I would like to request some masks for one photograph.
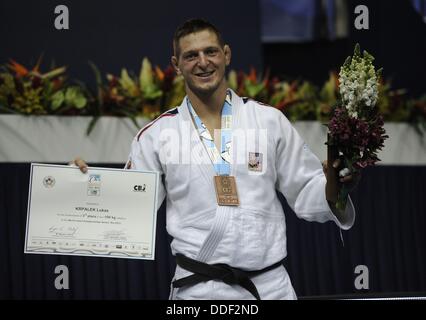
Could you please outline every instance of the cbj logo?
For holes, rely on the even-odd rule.
[[[142,185],[135,185],[134,187],[134,191],[139,192],[145,192],[146,190],[146,185],[144,184]]]

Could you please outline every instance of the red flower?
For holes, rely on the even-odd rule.
[[[172,66],[169,65],[164,71],[164,76],[162,86],[162,90],[166,92],[170,91],[173,86],[173,82],[175,78],[175,72]]]
[[[333,116],[329,123],[330,139],[329,144],[337,147],[344,157],[347,165],[351,168],[364,168],[367,166],[373,165],[379,160],[377,156],[378,151],[384,146],[384,140],[388,138],[383,127],[384,124],[382,116],[376,113],[369,121],[363,119],[353,118],[349,116],[345,108],[340,107],[335,109]]]

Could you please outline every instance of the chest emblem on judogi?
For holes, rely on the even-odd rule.
[[[262,153],[254,152],[249,152],[248,166],[248,170],[250,171],[261,172],[263,167],[263,155]]]

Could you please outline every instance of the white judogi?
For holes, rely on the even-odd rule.
[[[282,206],[276,195],[276,189],[283,193],[291,207],[299,217],[309,221],[325,222],[332,219],[341,229],[348,229],[354,224],[355,210],[349,200],[344,221],[339,222],[330,210],[325,197],[325,178],[320,161],[309,149],[284,115],[278,110],[249,99],[243,99],[232,92],[232,125],[234,137],[230,149],[233,159],[231,175],[235,176],[240,203],[238,207],[218,206],[213,181],[216,172],[192,122],[185,98],[180,106],[165,113],[140,131],[132,144],[127,168],[158,171],[164,174],[164,183],[159,186],[159,206],[167,193],[167,231],[174,239],[171,245],[172,254],[180,253],[186,256],[209,264],[222,263],[245,270],[260,270],[286,257],[286,224]],[[175,289],[170,298],[181,299],[255,299],[248,291],[237,285],[231,286],[219,281],[212,280],[189,287]],[[252,278],[262,299],[295,299],[296,296],[285,268],[280,267]],[[261,172],[249,169],[248,161],[254,154],[262,154]],[[177,266],[175,278],[179,279],[191,273]]]

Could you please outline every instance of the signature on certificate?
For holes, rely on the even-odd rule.
[[[49,227],[49,233],[53,235],[53,236],[62,237],[74,237],[78,230],[78,227],[68,226],[69,227],[61,226],[53,226]]]
[[[105,240],[117,240],[126,241],[127,239],[127,238],[125,230],[108,230],[103,233],[103,236]]]

